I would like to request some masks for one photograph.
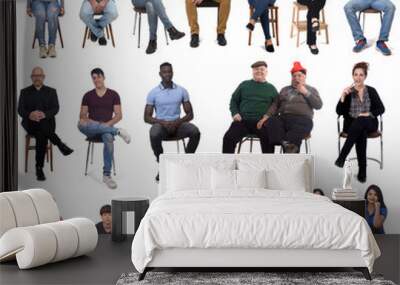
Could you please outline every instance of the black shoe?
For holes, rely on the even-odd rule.
[[[99,45],[104,46],[105,46],[107,45],[107,41],[105,37],[104,36],[98,39]]]
[[[36,170],[36,174],[38,182],[39,181],[45,181],[46,179],[46,178],[44,174],[43,169],[42,167],[38,167],[37,165]]]
[[[58,146],[58,147],[61,153],[65,156],[66,156],[70,155],[73,151],[73,149],[69,148],[66,144],[62,143]]]
[[[269,44],[265,43],[265,48],[267,52],[273,53],[275,50],[273,44]]]
[[[335,165],[340,168],[343,168],[345,163],[345,160],[342,160],[338,158],[335,162]]]
[[[155,180],[158,184],[160,179],[159,178],[159,174],[158,172],[156,178],[155,176]]]
[[[96,35],[92,32],[90,32],[90,38],[92,42],[96,42],[98,39]]]
[[[150,40],[148,46],[146,50],[146,54],[150,54],[154,53],[157,49],[157,41],[155,40]]]
[[[359,167],[359,172],[357,176],[357,180],[358,179],[360,183],[365,183],[366,181],[366,167],[361,167],[360,169]]]
[[[199,35],[197,34],[192,34],[191,37],[190,46],[193,48],[195,48],[199,46]]]
[[[220,46],[226,46],[227,44],[227,42],[224,34],[218,34],[217,37],[217,41]]]
[[[174,27],[172,27],[167,30],[169,34],[171,40],[176,40],[180,39],[185,36],[185,33],[179,31]]]
[[[249,22],[246,26],[247,29],[251,31],[254,31],[255,26],[252,24],[250,23]]]
[[[319,49],[317,48],[313,48],[310,46],[309,45],[310,52],[314,55],[320,54],[319,53]]]

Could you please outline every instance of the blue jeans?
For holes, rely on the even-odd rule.
[[[78,129],[85,135],[89,138],[93,138],[99,136],[102,140],[104,144],[103,153],[103,158],[104,162],[103,173],[104,175],[109,176],[111,173],[113,157],[114,148],[113,144],[114,138],[118,133],[118,129],[114,127],[110,127],[100,123],[96,122],[91,122],[84,124],[78,124]]]
[[[104,28],[118,17],[118,13],[116,5],[114,0],[110,0],[104,9],[102,13],[100,18],[96,20],[94,18],[94,12],[89,0],[84,0],[81,7],[80,14],[81,19],[95,36],[98,38],[104,37]]]
[[[40,46],[46,46],[45,35],[45,23],[47,19],[48,25],[48,44],[55,45],[58,27],[58,18],[60,11],[60,7],[58,1],[50,1],[32,0],[32,12],[35,18],[35,36],[38,40]]]
[[[157,40],[157,31],[158,19],[159,17],[166,30],[173,26],[166,13],[165,8],[161,0],[132,0],[132,4],[136,7],[145,8],[148,16],[149,28],[150,36],[150,40]]]
[[[379,37],[379,41],[388,41],[389,35],[395,12],[395,5],[389,0],[350,0],[344,7],[347,19],[351,28],[354,40],[357,41],[365,38],[356,13],[366,9],[371,8],[381,11],[384,13],[382,24]]]
[[[268,7],[272,5],[277,1],[275,0],[248,0],[249,5],[254,8],[254,11],[251,17],[251,19],[257,21],[259,18],[264,32],[265,38],[267,40],[271,39],[269,23],[269,12]]]

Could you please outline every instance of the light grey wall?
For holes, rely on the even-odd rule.
[[[269,65],[269,80],[279,89],[288,84],[290,79],[289,71],[293,61],[300,60],[308,69],[308,83],[318,88],[324,101],[324,108],[315,114],[315,124],[311,143],[317,166],[317,186],[323,188],[329,194],[332,189],[341,185],[342,171],[332,165],[337,155],[337,140],[335,107],[343,88],[351,84],[351,68],[357,61],[367,61],[372,65],[367,83],[377,88],[387,108],[385,116],[385,168],[381,171],[375,163],[369,163],[367,183],[376,183],[382,187],[389,210],[389,216],[385,226],[388,233],[400,233],[400,182],[396,179],[398,174],[400,140],[397,123],[400,119],[400,113],[397,109],[400,88],[398,82],[400,40],[399,15],[394,19],[391,44],[395,55],[385,58],[372,47],[360,54],[352,54],[351,49],[353,44],[342,8],[345,1],[329,1],[326,8],[330,31],[331,45],[324,45],[324,36],[320,37],[320,56],[311,56],[305,43],[299,48],[295,48],[295,41],[289,38],[291,10],[291,1],[277,0],[280,7],[280,29],[281,45],[275,54],[268,54],[262,49],[263,39],[261,28],[257,24],[252,47],[247,47],[247,32],[245,28],[248,12],[247,1],[233,0],[227,35],[229,45],[223,49],[215,44],[216,9],[204,9],[199,12],[202,42],[199,49],[188,48],[189,36],[166,47],[161,28],[159,32],[159,49],[155,55],[147,56],[144,52],[148,38],[147,18],[143,18],[142,49],[136,49],[137,40],[132,36],[133,22],[132,6],[128,0],[117,1],[120,16],[113,24],[117,47],[96,47],[89,41],[85,49],[81,49],[84,27],[78,16],[81,1],[66,1],[66,15],[60,20],[65,40],[65,49],[58,48],[58,58],[42,60],[38,58],[38,51],[30,48],[35,22],[25,15],[25,1],[17,0],[18,24],[18,89],[30,84],[29,73],[35,65],[43,66],[47,74],[46,83],[57,88],[61,109],[57,117],[57,130],[61,138],[76,150],[72,155],[65,159],[55,148],[55,171],[51,173],[46,165],[47,182],[43,183],[36,182],[34,174],[34,152],[30,154],[29,173],[23,173],[23,144],[24,132],[21,127],[19,134],[20,167],[19,180],[20,188],[42,187],[53,193],[64,217],[84,216],[97,220],[99,206],[118,196],[156,196],[158,186],[154,183],[157,167],[150,147],[148,135],[149,126],[143,122],[143,112],[146,96],[149,90],[159,83],[158,65],[166,60],[172,62],[175,68],[175,81],[189,90],[195,113],[195,122],[203,132],[199,152],[221,152],[222,138],[230,123],[228,104],[232,92],[241,81],[250,77],[250,64],[257,60],[266,60]],[[113,191],[107,189],[101,182],[102,159],[100,146],[96,147],[94,164],[88,177],[83,176],[87,143],[76,127],[82,95],[93,86],[88,72],[97,65],[105,70],[108,86],[118,91],[122,99],[124,117],[119,126],[127,128],[133,136],[133,142],[128,146],[119,139],[115,142],[118,189]],[[189,33],[183,0],[165,1],[168,13],[177,28]],[[367,16],[367,37],[372,40],[376,39],[379,29],[379,17]],[[368,152],[372,155],[378,155],[378,142],[369,141]],[[175,152],[175,144],[170,143],[166,145],[166,151]],[[355,187],[363,193],[367,186],[355,183]]]

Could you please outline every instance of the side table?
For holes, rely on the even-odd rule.
[[[149,206],[149,199],[147,198],[131,197],[133,198],[116,198],[112,199],[112,241],[119,242],[125,240],[127,236],[122,233],[123,226],[122,223],[122,216],[123,212],[134,212],[135,216],[135,233],[139,226],[141,221],[145,214]]]

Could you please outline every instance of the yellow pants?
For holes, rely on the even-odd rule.
[[[217,32],[218,34],[222,34],[225,33],[227,23],[230,11],[230,8],[231,0],[212,0],[220,4],[219,5],[218,23]],[[195,4],[193,4],[193,0],[186,0],[186,11],[189,23],[191,30],[191,34],[199,34],[199,26],[198,21],[197,8]]]

